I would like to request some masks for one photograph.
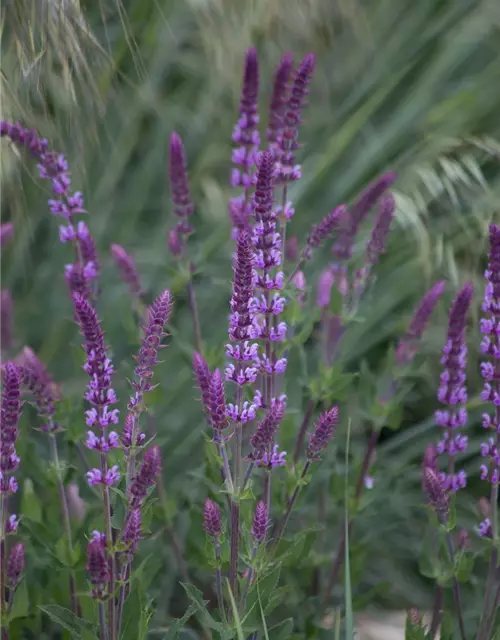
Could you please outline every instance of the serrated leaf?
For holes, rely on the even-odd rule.
[[[192,616],[196,613],[197,609],[197,605],[191,603],[182,618],[174,620],[171,625],[167,633],[163,640],[177,640],[180,632],[185,625]]]
[[[208,611],[206,605],[209,603],[203,599],[202,594],[197,588],[192,585],[184,583],[180,583],[185,591],[187,596],[196,607],[197,616],[199,620],[203,625],[222,633],[225,629],[224,625],[214,620]]]
[[[39,605],[38,608],[51,618],[50,619],[71,633],[72,638],[78,640],[82,637],[82,633],[88,631],[97,635],[97,631],[91,623],[76,616],[69,610],[58,605]]]

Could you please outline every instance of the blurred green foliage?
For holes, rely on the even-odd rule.
[[[500,140],[498,63],[500,18],[495,0],[343,1],[317,0],[102,0],[98,2],[16,0],[2,4],[2,115],[31,124],[69,157],[74,186],[85,193],[89,225],[100,249],[103,271],[99,311],[119,374],[117,388],[124,408],[138,337],[129,297],[110,260],[109,244],[118,242],[134,255],[150,297],[169,286],[176,300],[168,349],[155,377],[160,384],[150,401],[149,428],[163,449],[166,494],[153,510],[153,536],[142,545],[143,559],[154,553],[156,561],[145,565],[157,609],[153,627],[164,629],[170,615],[182,616],[188,603],[180,587],[169,531],[174,530],[198,585],[209,585],[204,534],[200,530],[201,506],[207,487],[204,424],[191,374],[192,332],[183,280],[166,248],[166,231],[172,225],[166,167],[169,134],[177,130],[185,142],[196,209],[191,251],[196,265],[195,284],[206,347],[212,365],[222,363],[231,275],[231,244],[227,209],[232,127],[236,117],[245,48],[257,46],[261,63],[263,116],[267,107],[273,68],[283,51],[292,50],[297,58],[312,49],[319,57],[301,135],[304,178],[289,191],[297,211],[290,232],[304,239],[308,227],[337,204],[350,200],[371,179],[388,168],[396,171],[397,220],[386,255],[378,267],[376,288],[346,337],[345,367],[376,371],[388,345],[400,335],[417,300],[438,277],[448,280],[447,302],[465,279],[477,280],[480,298],[486,227],[498,205]],[[418,474],[418,460],[432,435],[439,353],[443,341],[447,304],[435,314],[403,412],[402,428],[378,447],[374,490],[368,493],[350,547],[355,611],[371,603],[389,607],[429,606],[429,583],[418,577],[417,559],[424,526]],[[35,179],[34,166],[2,142],[2,217],[15,223],[15,237],[2,254],[2,287],[11,288],[14,297],[16,347],[31,345],[63,388],[69,441],[67,479],[76,479],[86,500],[92,498],[82,479],[84,470],[72,443],[85,432],[81,403],[85,382],[77,334],[63,276],[68,248],[58,243],[57,222],[47,211],[48,186]],[[46,487],[47,468],[44,438],[34,433],[21,440],[22,472],[33,484],[25,485],[26,533],[35,540],[27,562],[30,603],[47,605],[66,597],[41,549],[50,549],[61,536],[55,487]],[[305,570],[286,567],[289,611],[301,604],[304,592],[310,595],[315,566],[331,562],[343,510],[343,470],[332,454],[307,491],[326,493],[326,533],[318,536]],[[307,400],[306,379],[317,371],[317,352],[309,350],[308,366],[292,353],[286,388],[292,402],[283,432],[291,450]],[[342,403],[352,419],[351,446],[356,467],[364,446],[365,402],[361,383]],[[472,418],[478,417],[477,335],[472,328],[470,367]],[[312,311],[317,272],[328,259],[329,246],[306,270]],[[313,499],[301,502],[300,523],[315,520],[317,507]],[[463,507],[462,524],[473,527],[477,518],[472,498]],[[471,432],[469,467],[474,474],[480,433]],[[78,536],[81,546],[96,514],[91,511]],[[28,637],[50,637],[47,620]],[[80,583],[84,589],[83,558],[79,559]],[[313,613],[312,604],[305,604],[304,619]],[[24,419],[23,436],[28,435],[29,421]],[[50,588],[51,603],[41,597]]]

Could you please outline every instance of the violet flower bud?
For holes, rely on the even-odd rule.
[[[172,229],[168,231],[167,241],[168,249],[173,256],[176,257],[180,256],[182,253],[184,245],[180,238],[178,233],[176,229]]]
[[[23,543],[19,542],[14,545],[11,550],[8,558],[6,572],[6,576],[10,587],[13,588],[20,582],[21,576],[24,569],[25,559],[25,549]]]
[[[109,581],[110,575],[105,550],[105,543],[101,537],[95,537],[88,543],[87,550],[87,563],[86,568],[91,584],[99,588],[94,590],[93,591],[93,597],[98,597],[98,593],[104,584]]]
[[[381,255],[384,251],[387,237],[394,217],[395,203],[393,196],[389,194],[382,197],[379,204],[379,212],[372,233],[370,240],[367,245],[366,252],[367,262],[373,267],[377,263]]]
[[[212,500],[207,498],[204,503],[203,518],[203,526],[207,534],[215,538],[219,537],[222,533],[221,518],[220,510],[217,504]]]
[[[141,466],[137,474],[132,482],[129,490],[130,498],[130,503],[133,508],[138,508],[142,503],[147,495],[149,490],[156,482],[161,470],[161,456],[159,447],[155,445],[146,452]]]
[[[334,273],[330,267],[328,267],[321,272],[318,280],[316,304],[320,309],[325,309],[329,307],[331,296],[331,290],[336,278]]]
[[[339,411],[337,406],[333,406],[331,409],[321,414],[317,420],[316,420],[314,432],[309,437],[309,443],[307,451],[307,458],[311,461],[318,460],[321,453],[326,447],[331,438],[333,437],[335,429],[338,423]]]
[[[285,257],[287,261],[292,262],[297,262],[299,255],[299,240],[297,236],[291,236],[286,240],[285,251]]]
[[[153,368],[158,362],[157,358],[159,349],[164,347],[161,343],[162,338],[168,335],[164,332],[164,328],[167,323],[173,304],[173,300],[169,290],[165,290],[157,297],[149,309],[148,324],[143,328],[144,336],[138,356],[138,364],[135,370],[136,375],[141,379],[140,383],[135,385],[137,391],[139,387],[144,392],[149,391],[153,388],[150,381],[153,376]]]
[[[138,298],[142,295],[143,291],[140,280],[135,261],[131,255],[126,252],[124,248],[117,244],[111,244],[111,253],[114,261],[123,281],[128,285],[130,293],[133,297]]]
[[[18,366],[9,360],[4,366],[2,372],[3,376],[3,387],[1,407],[0,435],[1,471],[3,472],[7,471],[7,457],[12,452],[18,436],[18,426],[21,410],[20,392],[21,374]]]
[[[416,355],[418,347],[418,342],[422,335],[436,306],[444,291],[445,285],[445,281],[438,281],[424,296],[418,306],[406,332],[399,344],[396,351],[396,362],[400,365],[406,365],[410,363]]]
[[[10,292],[5,289],[1,291],[0,298],[0,348],[3,350],[7,350],[13,347],[13,304]]]
[[[139,508],[135,508],[129,513],[124,526],[122,537],[122,539],[132,553],[135,552],[138,543],[140,539],[141,531],[141,511]]]
[[[258,544],[264,542],[269,526],[269,519],[267,507],[263,501],[259,501],[256,506],[251,530],[251,534]]]
[[[5,223],[0,225],[0,246],[3,247],[11,238],[13,234],[14,228],[12,223]]]
[[[131,412],[127,414],[124,423],[121,439],[122,445],[126,451],[132,447],[138,447],[143,445],[146,438],[145,434],[139,431],[135,434],[135,442],[133,442],[133,432],[134,420],[136,420],[135,414]]]
[[[423,470],[423,474],[422,478],[424,490],[427,495],[430,505],[435,510],[441,525],[445,522],[449,514],[449,499],[441,478],[435,470],[429,467],[425,467]]]

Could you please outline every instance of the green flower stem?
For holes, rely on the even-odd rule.
[[[307,474],[311,465],[311,461],[309,459],[305,464],[303,470],[292,495],[288,502],[287,508],[274,538],[271,542],[272,549],[276,549],[283,535],[289,520],[293,508],[295,504],[302,485],[303,481]]]

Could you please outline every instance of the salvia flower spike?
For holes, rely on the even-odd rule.
[[[419,341],[429,322],[431,316],[445,289],[445,281],[438,281],[424,296],[420,302],[412,318],[405,334],[398,344],[396,351],[396,362],[400,365],[409,365],[417,353]]]
[[[232,154],[232,160],[234,167],[231,174],[231,186],[241,188],[244,192],[239,196],[231,199],[229,203],[229,212],[234,228],[235,237],[240,230],[249,228],[251,211],[250,189],[255,182],[255,171],[260,143],[260,136],[258,130],[259,118],[258,114],[259,68],[257,51],[252,48],[247,51],[245,59],[243,83],[239,109],[239,120],[234,128],[232,138],[235,145]]]
[[[0,225],[0,246],[3,247],[10,240],[13,235],[14,227],[12,223],[5,223]]]
[[[222,531],[221,518],[220,510],[217,504],[211,499],[207,498],[205,501],[203,513],[203,526],[207,535],[217,538],[221,535]]]
[[[467,422],[467,411],[466,406],[467,400],[466,375],[467,349],[465,335],[467,316],[473,295],[473,287],[471,283],[467,283],[458,294],[450,310],[447,338],[443,351],[441,362],[444,368],[440,381],[438,392],[438,400],[445,408],[438,410],[435,415],[436,424],[444,429],[444,433],[436,448],[439,455],[447,455],[449,471],[440,474],[444,489],[453,493],[466,486],[466,473],[462,470],[455,472],[454,463],[457,454],[465,452],[468,444],[468,437],[457,432],[458,429],[465,427]]]
[[[481,374],[484,380],[484,384],[481,399],[492,404],[494,408],[493,412],[483,414],[483,427],[493,435],[481,445],[481,454],[484,460],[481,466],[481,478],[492,484],[492,505],[497,498],[497,493],[500,482],[500,227],[492,223],[489,228],[489,245],[488,266],[485,272],[486,283],[482,307],[484,315],[480,322],[480,329],[483,336],[481,343],[481,351],[488,359],[481,364]],[[494,532],[498,534],[496,515],[496,510],[493,519]],[[481,532],[488,531],[490,527],[483,522],[480,528]],[[493,521],[489,520],[488,525]]]
[[[314,432],[309,436],[309,443],[307,451],[307,456],[309,460],[317,460],[335,433],[335,428],[338,423],[338,418],[339,414],[338,407],[334,406],[329,410],[321,414],[315,424]]]
[[[335,243],[332,248],[332,252],[336,258],[343,261],[347,261],[352,257],[354,242],[362,222],[384,194],[392,185],[396,179],[396,173],[389,172],[384,174],[374,181],[366,188],[352,205],[349,210],[349,215],[344,218]]]
[[[112,257],[119,272],[122,279],[129,288],[130,293],[133,298],[140,298],[143,292],[137,267],[134,258],[121,246],[117,244],[112,244],[110,248]]]
[[[270,103],[268,125],[266,137],[275,154],[276,161],[279,161],[281,151],[280,146],[281,138],[285,124],[285,114],[289,96],[289,81],[293,67],[293,56],[289,53],[284,53],[274,75],[273,91]]]
[[[188,180],[187,169],[187,164],[182,140],[178,133],[173,132],[170,138],[169,169],[171,196],[174,208],[174,213],[177,218],[177,222],[174,229],[177,240],[176,244],[171,241],[169,235],[169,249],[172,242],[171,252],[175,255],[179,255],[185,247],[186,238],[193,230],[190,218],[194,212],[194,208],[191,197]]]
[[[26,128],[20,123],[12,123],[8,121],[0,121],[0,137],[7,137],[15,144],[25,147],[37,162],[40,178],[50,180],[53,192],[53,198],[48,200],[49,207],[52,214],[64,218],[67,223],[59,228],[59,235],[61,243],[72,242],[75,248],[77,259],[75,263],[66,265],[65,270],[66,279],[71,292],[76,292],[86,296],[91,295],[91,287],[99,275],[99,266],[93,238],[84,222],[75,223],[74,216],[86,213],[82,193],[71,191],[71,177],[66,157],[62,154],[50,150],[47,139],[40,138],[36,130]]]
[[[7,518],[7,499],[9,495],[17,492],[18,484],[13,474],[19,466],[20,459],[16,452],[16,443],[19,432],[19,422],[21,410],[21,372],[15,363],[8,361],[3,368],[2,373],[3,387],[2,391],[0,425],[0,509],[2,516],[0,527],[0,608],[3,614],[8,604],[4,600],[7,585],[10,589],[15,589],[20,579],[24,566],[24,545],[20,542],[13,547],[7,560],[6,557],[6,536],[17,531],[19,519],[16,513]]]

